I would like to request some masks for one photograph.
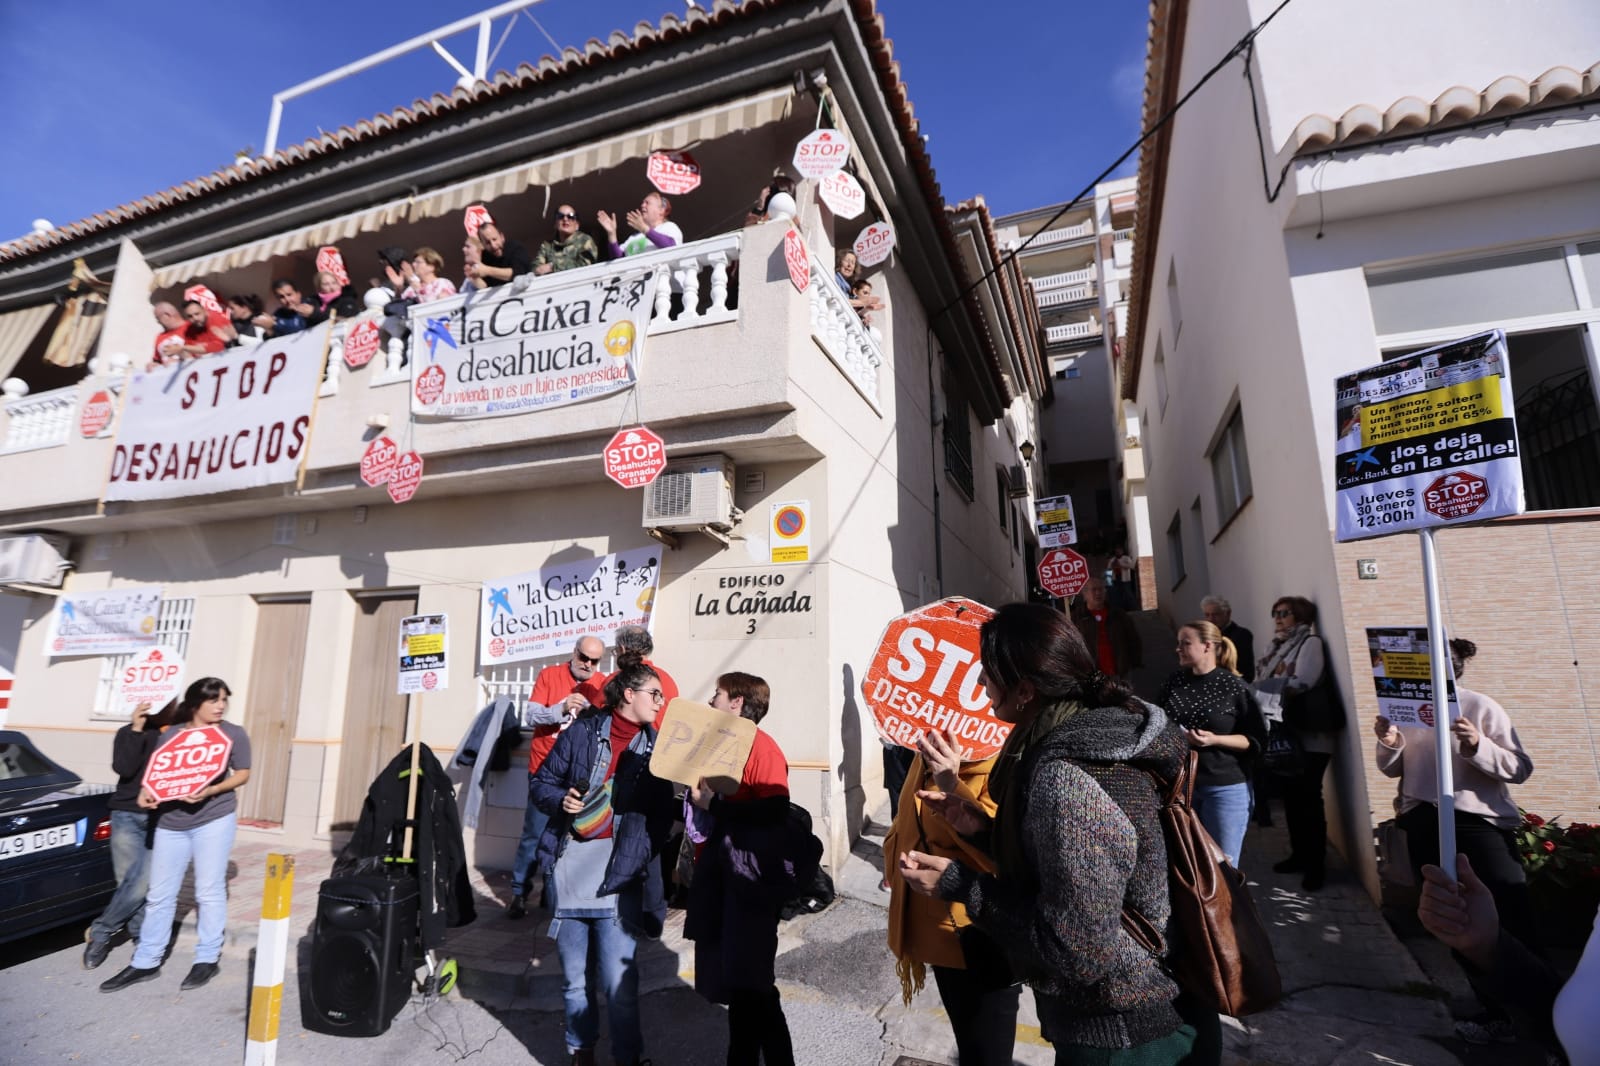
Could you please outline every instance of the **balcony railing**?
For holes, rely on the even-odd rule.
[[[1134,234],[1134,227],[1128,227],[1124,228],[1113,230],[1113,237],[1114,241],[1132,241]]]
[[[1103,327],[1099,321],[1091,320],[1080,323],[1070,323],[1046,328],[1046,336],[1047,342],[1052,344],[1069,342],[1075,340],[1100,336]]]
[[[813,339],[875,409],[879,411],[878,388],[879,369],[883,361],[877,342],[836,281],[832,271],[824,267],[825,260],[813,252],[811,256],[811,279],[807,289],[810,305],[810,322]]]
[[[1094,299],[1096,294],[1093,282],[1057,289],[1036,296],[1037,305],[1041,310],[1068,305]]]
[[[67,443],[78,403],[78,386],[74,385],[31,396],[9,394],[4,406],[6,420],[4,440],[0,442],[0,454],[14,453],[58,446]]]
[[[1096,272],[1093,265],[1076,270],[1062,272],[1033,278],[1032,282],[1036,290],[1042,292],[1047,290],[1084,284],[1095,280]]]
[[[1052,246],[1094,236],[1095,232],[1095,224],[1092,218],[1079,224],[1048,231],[1038,234],[1028,248],[1036,248]]]

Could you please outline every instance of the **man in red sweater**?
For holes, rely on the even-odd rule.
[[[536,678],[528,703],[520,712],[520,726],[533,729],[528,770],[530,782],[552,749],[561,731],[570,720],[593,704],[603,704],[602,686],[594,675],[605,649],[599,638],[588,636],[578,641],[569,660],[546,667]],[[525,898],[533,872],[531,868],[539,840],[549,818],[530,801],[526,806],[523,830],[513,863],[513,895],[507,910],[507,918],[518,919],[526,914]]]

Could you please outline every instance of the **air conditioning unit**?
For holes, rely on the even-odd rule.
[[[728,456],[718,454],[672,459],[656,480],[644,488],[642,525],[647,529],[675,532],[714,530],[726,532],[732,529],[740,512],[733,504],[734,464]]]
[[[1010,497],[1014,499],[1027,497],[1029,493],[1029,487],[1027,475],[1023,465],[1015,464],[1009,467],[1008,477]]]
[[[57,534],[28,534],[0,538],[0,584],[22,583],[53,587],[61,587],[66,573],[72,566],[69,556],[70,538]]]

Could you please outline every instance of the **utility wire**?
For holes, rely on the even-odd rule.
[[[1292,0],[1283,0],[1263,20],[1249,31],[1178,100],[1147,129],[1137,140],[1066,203],[1031,236],[1016,248],[1001,257],[999,262],[971,283],[934,315],[933,320],[940,318],[1025,250],[1056,221],[1068,212],[1079,201],[1092,194],[1096,186],[1112,174],[1149,139],[1167,125],[1199,90],[1234,59],[1252,47],[1255,38]]]

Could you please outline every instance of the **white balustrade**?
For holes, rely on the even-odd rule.
[[[1098,321],[1091,320],[1081,323],[1070,323],[1046,328],[1046,338],[1048,343],[1062,343],[1074,340],[1099,336],[1102,331],[1102,326]]]
[[[1093,299],[1095,295],[1095,287],[1091,282],[1037,294],[1036,299],[1037,305],[1041,310]]]
[[[656,272],[656,290],[648,333],[654,335],[683,329],[734,321],[738,318],[737,308],[729,306],[731,273],[739,258],[741,233],[735,232],[664,249],[660,249],[629,258],[629,265],[639,262],[654,265]]]
[[[1034,249],[1077,240],[1093,236],[1095,232],[1095,222],[1091,219],[1076,225],[1059,228],[1038,234],[1028,247]]]
[[[834,278],[832,271],[822,265],[824,260],[813,251],[811,255],[811,279],[807,289],[812,337],[822,350],[846,376],[874,409],[878,410],[878,371],[883,361],[877,341]]]
[[[14,453],[64,445],[68,442],[78,403],[79,387],[75,385],[35,395],[12,396],[9,391],[4,406],[6,421],[4,440],[0,442],[0,453]]]
[[[1081,269],[1040,276],[1032,279],[1032,283],[1036,290],[1040,291],[1083,284],[1095,281],[1095,269],[1092,265]]]
[[[1132,241],[1134,234],[1134,227],[1127,227],[1120,229],[1114,230],[1113,235],[1114,241]]]

